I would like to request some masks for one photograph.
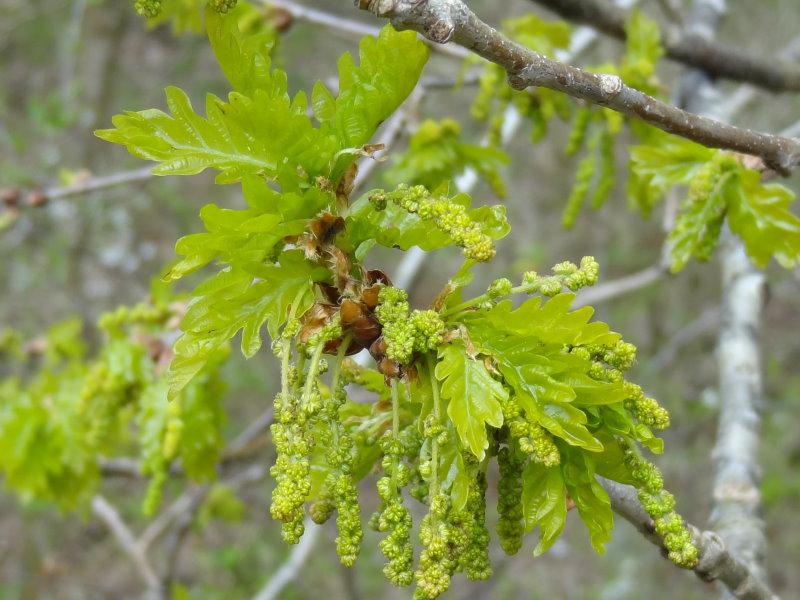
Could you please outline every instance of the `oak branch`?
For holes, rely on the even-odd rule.
[[[629,116],[636,117],[658,128],[709,147],[724,149],[758,157],[766,167],[786,175],[800,164],[800,141],[733,126],[677,108],[626,85],[615,75],[590,73],[542,55],[511,40],[478,18],[462,0],[356,0],[358,7],[390,20],[396,29],[411,29],[417,31],[433,42],[443,44],[451,41],[504,68],[511,86],[519,90],[533,86],[549,88],[600,106],[604,106]]]
[[[787,60],[755,56],[737,47],[721,43],[695,32],[682,30],[667,30],[664,41],[664,49],[668,58],[703,71],[711,76],[752,84],[774,92],[791,91],[800,91],[800,66]],[[607,0],[531,0],[570,21],[591,26],[612,37],[622,40],[626,39],[626,21],[628,17],[625,11]]]

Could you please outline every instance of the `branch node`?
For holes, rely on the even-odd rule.
[[[616,75],[606,74],[601,74],[598,76],[602,93],[609,98],[612,98],[618,95],[623,89],[623,83],[620,77]]]
[[[373,13],[377,16],[382,17],[388,16],[393,13],[402,0],[355,0],[355,5],[362,10],[367,10]]]
[[[425,36],[435,43],[444,44],[448,42],[452,39],[455,29],[455,25],[452,21],[444,19],[438,19],[425,27]]]
[[[514,90],[521,91],[525,89],[530,86],[529,78],[520,72],[509,72],[507,78],[508,83]]]
[[[700,553],[699,560],[695,570],[699,577],[705,581],[710,582],[720,578],[722,569],[724,565],[722,558],[726,555],[726,550],[725,543],[717,533],[710,531],[701,531],[694,527],[691,527],[693,536],[698,547],[702,549]]]

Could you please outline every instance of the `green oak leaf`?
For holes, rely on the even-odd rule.
[[[731,231],[742,239],[747,253],[757,266],[765,268],[772,257],[784,268],[792,268],[800,263],[800,219],[788,210],[788,206],[795,200],[794,192],[779,184],[762,184],[760,174],[754,170],[742,169],[739,174],[737,185],[730,181],[725,189],[728,211],[728,223]]]
[[[261,346],[261,328],[266,323],[271,336],[275,338],[286,317],[290,306],[295,303],[296,315],[302,315],[313,303],[313,282],[327,277],[327,271],[305,260],[299,250],[284,252],[278,264],[253,267],[247,270],[233,267],[219,273],[198,286],[193,293],[195,297],[182,320],[181,327],[184,333],[174,345],[175,356],[169,368],[170,398],[174,398],[194,377],[220,347],[227,343],[238,331],[242,330],[242,352],[247,357],[253,356]]]
[[[540,534],[540,540],[534,551],[534,556],[539,556],[548,550],[561,534],[566,523],[567,507],[566,489],[560,466],[545,467],[532,461],[525,466],[523,473],[522,503],[526,531],[530,531],[538,525]]]
[[[508,393],[500,383],[493,378],[482,362],[470,357],[460,341],[442,347],[439,352],[439,360],[435,369],[436,378],[442,382],[442,397],[448,400],[447,413],[456,429],[463,445],[467,448],[480,460],[484,458],[488,443],[486,426],[501,427],[503,419],[500,401],[507,398]]]
[[[576,452],[568,452],[568,460],[563,466],[564,480],[568,491],[578,510],[580,516],[589,531],[591,543],[597,553],[602,554],[605,550],[605,543],[610,540],[613,527],[613,517],[610,498],[595,477],[595,469],[593,459],[584,454]]]

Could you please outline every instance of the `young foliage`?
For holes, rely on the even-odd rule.
[[[99,319],[107,341],[95,357],[88,357],[82,347],[80,322],[70,321],[52,327],[44,338],[31,345],[36,354],[19,355],[20,367],[38,359],[42,362],[36,375],[28,379],[13,375],[0,382],[0,466],[7,484],[25,500],[38,499],[51,500],[63,508],[73,509],[85,505],[99,485],[102,458],[129,451],[132,445],[140,451],[142,474],[152,477],[143,508],[148,515],[157,508],[170,465],[178,458],[188,477],[202,482],[216,478],[215,467],[221,450],[224,415],[220,404],[224,389],[217,371],[227,354],[227,347],[221,348],[199,378],[171,403],[167,399],[166,363],[171,353],[161,340],[170,333],[182,304],[164,300],[128,308],[122,307]]]
[[[218,183],[234,183],[249,174],[261,175],[291,189],[307,185],[320,176],[338,179],[377,128],[405,99],[415,84],[427,58],[427,50],[411,32],[399,33],[388,27],[382,31],[378,40],[365,37],[360,47],[360,66],[346,53],[339,62],[340,91],[335,101],[322,85],[318,84],[312,97],[315,116],[321,124],[317,128],[307,115],[307,96],[302,91],[290,98],[285,73],[277,69],[270,71],[269,39],[247,40],[240,33],[238,21],[207,10],[208,35],[222,68],[234,87],[226,101],[209,94],[206,99],[206,118],[196,114],[185,92],[173,87],[166,88],[167,102],[171,115],[155,109],[126,113],[112,118],[115,128],[97,131],[97,135],[103,139],[126,146],[131,153],[142,158],[159,162],[153,172],[159,175],[192,175],[209,168],[219,170]]]
[[[465,61],[465,70],[476,63],[482,65],[478,93],[472,105],[471,112],[474,119],[489,122],[489,138],[492,146],[499,147],[507,108],[513,105],[519,113],[531,121],[531,142],[538,142],[546,135],[549,123],[553,117],[568,118],[572,111],[572,104],[567,97],[551,90],[540,88],[516,91],[507,84],[505,71],[499,66],[471,56]],[[571,30],[568,24],[560,22],[547,22],[535,15],[531,14],[513,19],[507,19],[502,22],[502,31],[513,40],[539,53],[550,56],[569,47],[571,38]]]
[[[584,155],[579,163],[575,181],[562,216],[563,225],[568,229],[574,225],[585,203],[589,200],[590,207],[595,210],[601,208],[608,199],[615,185],[617,172],[615,152],[616,142],[625,119],[618,113],[592,104],[578,108],[573,119],[572,128],[565,152],[570,157],[584,149]],[[626,84],[651,94],[657,94],[660,88],[655,75],[656,65],[663,53],[658,25],[638,10],[633,10],[626,24],[626,51],[619,66],[612,64],[603,64],[590,70],[619,76]],[[647,138],[652,127],[631,123],[631,133],[643,140]]]
[[[672,271],[679,271],[693,258],[706,261],[713,255],[723,226],[726,222],[731,231],[742,239],[747,253],[757,266],[766,267],[772,257],[785,268],[791,268],[800,261],[800,219],[788,209],[794,198],[793,192],[779,184],[763,184],[759,173],[747,168],[734,156],[724,151],[709,149],[691,142],[663,134],[656,137],[655,143],[634,147],[631,151],[631,169],[637,179],[636,195],[649,206],[662,197],[675,185],[688,186],[688,191],[670,236]]]
[[[474,358],[468,356],[463,344],[453,343],[441,348],[435,373],[436,377],[441,383],[441,394],[443,399],[448,401],[447,414],[458,432],[462,445],[473,453],[478,460],[483,460],[489,444],[487,433],[487,425],[498,429],[502,424],[503,419],[500,401],[507,399],[508,393],[504,387],[492,377],[484,364]]]

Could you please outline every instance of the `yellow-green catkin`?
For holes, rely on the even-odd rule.
[[[655,465],[642,457],[630,446],[626,451],[625,462],[634,478],[640,501],[648,514],[653,518],[656,531],[663,539],[668,558],[677,565],[684,568],[692,568],[697,564],[698,556],[698,551],[691,534],[685,525],[681,516],[674,511],[675,503],[675,497],[663,488],[663,477]]]
[[[502,549],[509,555],[516,554],[521,547],[524,530],[522,507],[521,503],[523,462],[513,448],[503,447],[499,452],[497,457],[500,473],[500,478],[498,482],[498,518],[496,529]]]

